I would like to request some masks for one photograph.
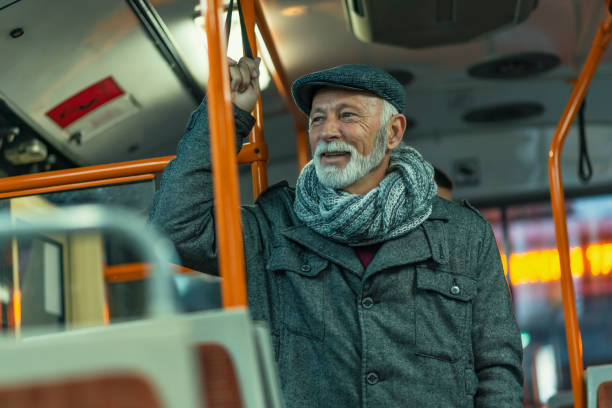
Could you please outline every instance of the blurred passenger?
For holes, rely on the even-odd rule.
[[[289,407],[522,407],[521,342],[494,236],[486,220],[474,210],[437,197],[433,167],[415,150],[400,143],[406,127],[404,89],[395,79],[381,69],[360,65],[345,65],[301,77],[291,87],[296,104],[309,118],[309,138],[314,159],[303,168],[295,189],[282,182],[265,190],[253,205],[242,208],[249,305],[253,319],[269,322],[285,403]],[[150,216],[174,241],[185,265],[198,270],[216,268],[217,258],[207,105],[204,101],[191,117],[176,157],[166,168]],[[256,122],[250,114],[258,96],[258,62],[244,58],[229,67],[238,145]]]
[[[452,197],[453,183],[451,179],[440,169],[434,166],[434,179],[438,189],[437,195],[452,202]]]

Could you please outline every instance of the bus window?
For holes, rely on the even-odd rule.
[[[502,261],[507,261],[516,316],[522,332],[524,351],[524,370],[526,381],[526,403],[546,403],[551,396],[571,389],[567,347],[560,287],[560,269],[550,204],[545,202],[485,208],[482,212],[492,225],[502,256]],[[568,199],[567,206],[571,267],[574,280],[578,316],[582,335],[584,362],[585,366],[603,364],[612,361],[612,351],[609,347],[609,339],[612,334],[612,324],[606,314],[612,306],[610,298],[612,291],[612,194]],[[502,221],[502,212],[506,214],[506,225]]]
[[[147,284],[151,268],[131,239],[116,233],[96,231],[89,233],[64,233],[44,234],[3,240],[0,244],[3,256],[0,265],[0,332],[33,333],[50,332],[72,328],[102,325],[145,317],[148,299]],[[94,204],[131,209],[137,219],[144,227],[154,192],[154,182],[150,180],[142,182],[119,184],[10,198],[0,200],[0,209],[9,214],[14,223],[27,224],[43,212],[81,204]],[[175,290],[181,310],[194,311],[221,307],[219,278],[176,266]]]

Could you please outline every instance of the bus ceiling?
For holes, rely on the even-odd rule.
[[[348,62],[375,64],[396,75],[405,86],[408,98],[406,114],[412,123],[405,138],[455,180],[457,196],[480,202],[534,194],[545,196],[547,189],[546,170],[542,160],[572,86],[568,79],[577,76],[605,10],[605,2],[598,0],[567,1],[536,0],[446,0],[428,1],[316,0],[298,3],[287,0],[261,0],[261,4],[284,69],[283,76],[289,82],[304,73]],[[14,143],[25,137],[43,142],[51,159],[17,167],[21,173],[173,155],[189,116],[204,91],[209,76],[205,52],[205,38],[194,0],[112,0],[101,2],[62,0],[58,3],[0,0],[0,26],[4,28],[0,41],[1,60],[10,62],[0,74],[0,97],[8,117],[0,126],[7,129],[21,128]],[[291,134],[300,116],[287,107],[291,96],[281,95],[270,85],[262,93],[271,184],[281,178],[294,179],[297,174],[295,137]],[[611,82],[608,50],[592,85],[585,120],[594,173],[590,187],[599,188],[612,181],[612,170],[600,164],[610,151],[608,139],[610,120],[607,104]],[[29,142],[30,155],[20,158],[0,151],[5,174],[16,174],[12,163],[44,158],[40,143]],[[70,123],[54,120],[50,113],[72,100],[83,114]],[[112,84],[118,92],[97,95],[108,100],[99,106],[81,98],[102,84]],[[570,188],[583,189],[576,170],[570,170],[576,176],[566,180]],[[230,52],[241,51],[241,42],[230,38]],[[576,166],[578,154],[566,155],[567,166]],[[59,6],[72,10],[70,17],[58,12]],[[305,131],[302,127],[299,146],[304,144]],[[301,163],[308,157],[305,149],[300,152]],[[239,40],[239,29],[234,29],[231,36]]]

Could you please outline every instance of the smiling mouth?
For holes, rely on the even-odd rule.
[[[321,157],[326,158],[337,157],[349,154],[351,153],[344,151],[337,151],[335,152],[325,152],[321,154]]]

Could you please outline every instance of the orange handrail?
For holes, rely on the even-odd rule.
[[[296,139],[298,166],[300,171],[306,165],[309,160],[309,150],[306,124],[304,115],[295,105],[291,97],[290,86],[287,74],[281,61],[280,56],[276,48],[272,33],[267,23],[260,1],[255,1],[255,18],[272,63],[268,67],[279,93],[284,100],[287,107],[293,119],[296,132]]]
[[[21,189],[14,191],[4,193],[0,193],[0,199],[32,195],[45,194],[55,192],[104,186],[115,184],[130,183],[151,180],[155,179],[155,174],[145,174],[132,176],[112,178],[107,178],[99,180],[56,185],[47,187],[28,189]]]
[[[562,148],[570,128],[581,105],[600,60],[612,37],[612,17],[609,13],[605,20],[601,23],[592,47],[561,118],[551,144],[548,164],[551,200],[558,249],[561,269],[561,286],[571,377],[575,408],[583,408],[586,402],[583,378],[583,370],[582,345],[576,310],[573,284],[570,265],[570,259],[565,204],[561,168],[561,158]],[[611,1],[607,0],[607,9],[611,8]]]
[[[0,179],[0,194],[19,192],[26,190],[40,189],[61,186],[112,179],[116,179],[141,175],[161,172],[174,156],[167,156],[158,158],[117,163],[100,165],[32,174],[9,177]]]
[[[256,120],[255,125],[249,136],[250,143],[257,148],[266,152],[266,159],[255,160],[251,163],[252,179],[252,185],[254,198],[257,198],[268,185],[267,168],[267,146],[264,139],[263,128],[263,114],[261,94],[259,94],[256,106],[253,113]],[[240,4],[243,13],[248,39],[254,58],[258,56],[257,44],[255,32],[255,0],[242,0]]]
[[[152,174],[162,172],[166,166],[175,156],[166,156],[155,158],[83,167],[1,178],[0,183],[0,198],[5,198],[33,194],[37,194],[103,185],[137,181],[150,178]],[[238,163],[250,163],[256,160],[267,160],[267,149],[248,143],[243,145],[240,153],[237,158]]]
[[[215,221],[220,275],[223,279],[222,296],[224,307],[247,307],[247,296],[241,220],[239,207],[238,174],[235,157],[236,148],[234,120],[230,88],[229,72],[227,68],[226,41],[222,21],[223,6],[221,0],[201,0],[201,10],[205,15],[208,50],[209,76],[207,89],[209,116],[212,167],[216,170],[213,173],[213,182],[215,201]]]
[[[136,263],[131,263],[112,265],[106,265],[104,268],[104,278],[107,283],[118,283],[140,281],[149,277],[149,273],[153,266],[149,264],[134,262]],[[200,272],[191,269],[180,265],[172,264],[175,274],[199,274]]]

